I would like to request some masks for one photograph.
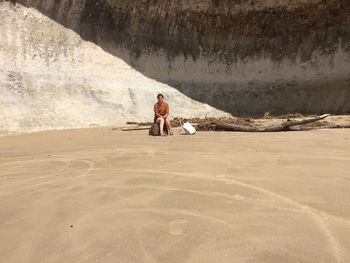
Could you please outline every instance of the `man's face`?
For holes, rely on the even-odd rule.
[[[163,98],[164,100],[163,96],[158,96],[158,101],[159,103],[163,103]]]

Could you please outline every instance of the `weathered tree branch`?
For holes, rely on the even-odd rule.
[[[125,127],[120,130],[124,131],[135,131],[148,130],[152,127],[150,126],[147,126],[143,127],[137,127],[131,128]]]
[[[264,127],[254,127],[238,125],[233,124],[229,124],[222,122],[216,122],[215,125],[218,131],[219,130],[225,131],[246,132],[272,132],[289,131],[294,130],[290,127],[303,125],[319,121],[324,119],[331,115],[327,114],[323,114],[325,115],[315,117],[313,118],[298,120],[287,120],[287,121],[277,125],[275,125]],[[302,128],[297,129],[302,131]]]

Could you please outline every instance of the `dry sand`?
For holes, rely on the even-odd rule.
[[[255,134],[233,133],[200,133],[196,136],[148,137],[146,132],[129,132],[113,131],[109,128],[50,132],[0,138],[0,262],[28,263],[49,262],[154,262],[171,263],[196,262],[200,263],[249,262],[287,263],[306,262],[350,262],[350,130],[322,130],[302,132]]]

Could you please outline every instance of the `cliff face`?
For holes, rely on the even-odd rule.
[[[123,59],[132,66],[152,78],[169,84],[193,98],[229,112],[242,115],[259,115],[266,111],[278,114],[289,112],[314,113],[328,112],[335,113],[350,113],[350,28],[350,2],[346,0],[293,0],[289,1],[275,0],[93,0],[18,0],[24,5],[34,7],[55,20],[79,33],[83,38],[94,42],[110,53]]]
[[[172,116],[194,117],[217,116],[227,115],[204,104],[192,100],[175,89],[169,86],[146,77],[131,67],[122,60],[108,53],[92,42],[86,41],[73,31],[66,28],[45,16],[35,9],[12,4],[7,2],[0,2],[0,132],[35,131],[53,129],[87,127],[91,124],[108,125],[125,123],[127,121],[151,121],[153,117],[153,105],[156,100],[155,95],[160,92],[167,95],[172,107]]]

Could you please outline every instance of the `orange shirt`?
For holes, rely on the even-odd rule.
[[[164,102],[160,105],[157,103],[154,105],[154,108],[155,118],[160,118],[158,117],[164,116],[169,114],[169,107],[168,103]]]

